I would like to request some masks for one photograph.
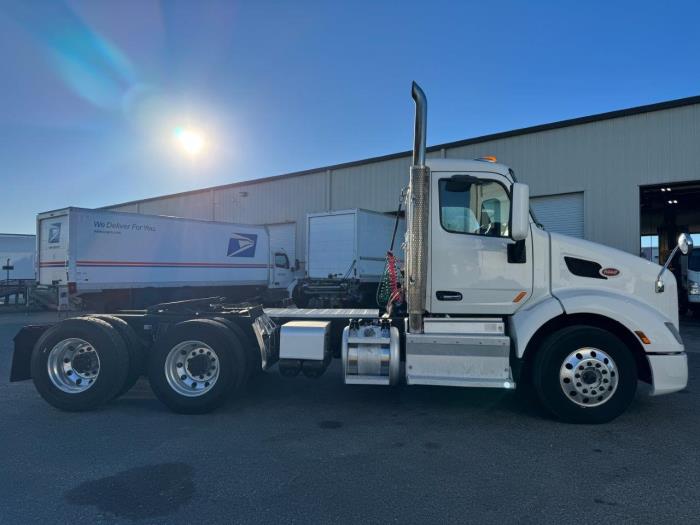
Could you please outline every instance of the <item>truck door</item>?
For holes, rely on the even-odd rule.
[[[518,251],[509,237],[510,204],[510,181],[496,173],[462,174],[432,172],[431,177],[431,228],[429,305],[431,314],[512,314],[526,301],[532,290],[532,235],[516,247],[526,249]]]
[[[292,273],[288,256],[284,251],[280,250],[274,252],[273,258],[272,279],[271,288],[287,288],[292,280]]]

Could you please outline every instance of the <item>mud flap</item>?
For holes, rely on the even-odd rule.
[[[35,344],[44,332],[53,325],[49,324],[45,325],[32,325],[24,327],[14,336],[14,349],[10,371],[10,382],[22,381],[31,379],[30,365],[32,352]]]

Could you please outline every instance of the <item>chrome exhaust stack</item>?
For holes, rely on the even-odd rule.
[[[407,216],[406,251],[406,277],[405,282],[408,311],[409,333],[423,333],[423,319],[426,308],[427,265],[428,259],[427,247],[429,214],[429,193],[430,170],[425,164],[426,150],[427,118],[427,100],[423,91],[417,83],[413,82],[412,87],[412,97],[415,102],[415,120],[413,157],[406,203]]]

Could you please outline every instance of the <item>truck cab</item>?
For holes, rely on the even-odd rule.
[[[533,371],[541,375],[540,393],[559,415],[574,413],[588,421],[598,406],[604,419],[609,411],[602,410],[623,388],[621,369],[651,384],[653,395],[682,390],[687,382],[686,354],[680,337],[675,279],[669,271],[664,274],[665,285],[661,291],[655,285],[660,266],[617,249],[543,230],[527,208],[527,186],[518,183],[512,170],[491,158],[478,160],[426,159],[429,210],[423,330],[407,328],[406,343],[407,383],[513,388],[521,381],[531,381]],[[543,347],[551,348],[548,367],[554,372],[553,387],[540,368],[548,366],[536,360]],[[567,366],[580,370],[569,375]]]
[[[292,264],[286,251],[282,248],[271,248],[271,266],[269,288],[274,289],[287,289],[294,279],[293,273],[294,271]]]

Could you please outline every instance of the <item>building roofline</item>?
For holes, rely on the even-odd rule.
[[[432,152],[518,136],[608,120],[700,104],[700,96],[682,98],[580,117],[490,134],[429,146],[426,152]],[[215,190],[279,180],[353,167],[396,159],[411,155],[411,150],[353,161],[255,179],[202,188],[198,189],[129,201],[101,207],[110,208],[125,206],[167,198],[172,198]]]

